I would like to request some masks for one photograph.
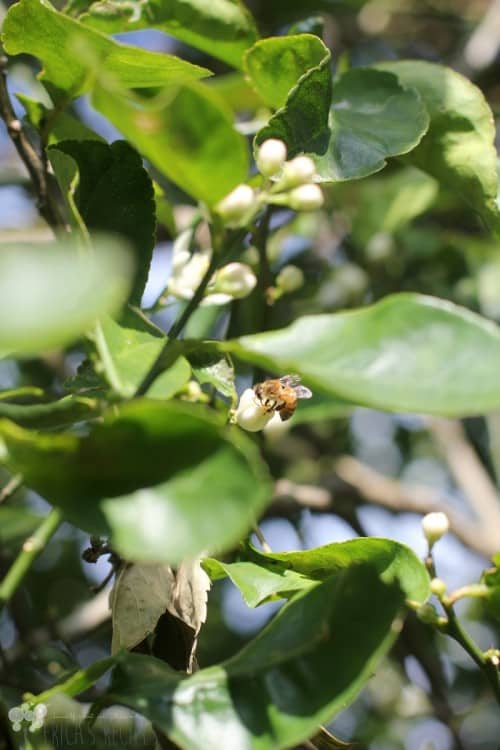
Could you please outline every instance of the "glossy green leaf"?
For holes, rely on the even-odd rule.
[[[235,428],[227,428],[207,408],[171,401],[136,400],[120,407],[114,407],[84,438],[71,434],[41,434],[25,430],[6,420],[0,421],[0,435],[3,439],[4,461],[11,471],[22,473],[26,483],[64,511],[67,519],[92,533],[109,535],[114,548],[128,560],[177,563],[183,559],[195,557],[205,550],[224,549],[233,545],[249,530],[271,495],[267,473],[253,444]]]
[[[352,224],[352,234],[355,241],[363,246],[376,234],[383,233],[393,233],[421,214],[433,205],[438,193],[438,182],[433,178],[418,169],[408,167],[386,177],[375,177],[359,184],[359,191],[356,196],[356,210]]]
[[[298,319],[287,328],[271,332],[246,336],[238,340],[220,343],[219,347],[278,374],[297,372],[308,387],[344,398],[356,403],[391,411],[412,411],[453,416],[480,414],[500,408],[500,389],[497,374],[500,370],[500,332],[496,325],[465,309],[443,300],[416,294],[404,293],[390,296],[376,304],[357,311],[309,316]]]
[[[0,351],[31,354],[66,345],[87,331],[98,317],[117,310],[125,301],[129,292],[133,269],[130,254],[115,241],[97,238],[92,252],[83,253],[77,245],[67,240],[35,246],[19,245],[5,245],[0,256]]]
[[[119,657],[106,702],[123,704],[143,714],[184,750],[218,750],[223,747],[251,750],[280,750],[292,747],[314,734],[320,724],[326,722],[352,702],[394,640],[399,629],[393,626],[404,598],[396,586],[384,585],[369,566],[354,566],[336,577],[314,586],[285,605],[267,627],[237,655],[222,664],[201,670],[191,677],[185,678],[151,657],[129,654]],[[365,627],[368,612],[370,627]]]
[[[70,424],[98,416],[100,411],[98,402],[94,399],[69,395],[55,401],[32,404],[23,404],[0,402],[0,418],[7,418],[20,425],[39,429]]]
[[[465,201],[480,213],[490,226],[500,226],[498,209],[495,203],[498,190],[496,166],[497,155],[494,144],[495,130],[492,113],[480,89],[467,79],[450,68],[425,61],[411,60],[383,63],[377,66],[396,74],[403,85],[413,87],[418,90],[430,115],[429,131],[418,147],[408,158],[416,166],[430,173],[445,186],[461,195]]]
[[[11,55],[27,53],[39,58],[44,66],[42,78],[74,98],[89,90],[97,70],[108,75],[125,87],[136,88],[175,85],[210,75],[210,71],[165,53],[157,53],[118,43],[55,10],[49,3],[42,0],[21,0],[10,7],[4,22],[2,40],[6,52]]]
[[[94,92],[93,103],[155,166],[186,192],[209,205],[215,204],[238,184],[247,178],[249,156],[245,138],[234,130],[231,114],[213,90],[200,84],[189,84],[152,99],[128,96],[98,88]]]
[[[204,560],[203,566],[213,580],[227,575],[240,590],[248,606],[254,607],[270,598],[288,597],[293,592],[310,587],[316,581],[321,581],[344,570],[353,564],[370,563],[386,584],[396,580],[408,598],[419,604],[424,603],[430,595],[429,577],[424,565],[409,547],[389,539],[373,538],[361,538],[339,543],[333,543],[305,551],[264,554],[251,547],[246,548],[245,556],[249,560],[228,564],[212,559]]]
[[[63,154],[71,159],[78,182],[73,194],[75,204],[81,218],[91,233],[98,232],[120,235],[126,238],[134,252],[136,270],[130,300],[132,304],[140,305],[147,279],[153,251],[156,220],[152,181],[142,164],[141,156],[124,141],[116,141],[110,145],[93,140],[77,141],[61,141],[49,149],[49,156],[53,157],[54,153]]]
[[[237,68],[241,67],[242,53],[255,42],[257,36],[256,26],[248,10],[240,0],[172,0],[167,3],[156,0],[147,0],[143,3],[136,0],[103,0],[89,4],[87,11],[80,18],[81,22],[88,26],[106,33],[113,33],[148,28],[156,28]]]
[[[133,396],[152,366],[163,347],[166,339],[164,334],[139,313],[129,309],[119,322],[107,317],[101,321],[102,338],[98,347],[104,349],[111,364],[114,375],[112,385],[118,394],[126,398]],[[148,398],[169,399],[182,389],[190,378],[191,368],[185,357],[178,357],[171,366],[157,377],[147,393]]]
[[[330,61],[330,52],[318,37],[310,34],[302,34],[289,36],[271,37],[258,41],[246,54],[244,60],[244,66],[251,83],[264,102],[273,109],[279,109],[285,105],[291,89],[295,87],[302,76],[310,77],[311,69],[326,70],[322,78],[327,89],[327,83],[330,78],[328,68]],[[327,108],[330,102],[326,100]],[[318,90],[318,96],[322,93]]]
[[[383,75],[383,71],[363,68],[349,70],[335,82],[332,90],[328,55],[318,66],[315,57],[311,57],[309,70],[300,77],[289,94],[285,104],[281,106],[282,96],[277,97],[275,107],[282,106],[255,138],[258,144],[271,137],[285,140],[290,156],[306,151],[314,160],[321,180],[326,182],[360,178],[381,170],[386,164],[387,158],[406,153],[416,146],[428,128],[429,118],[425,107],[417,91],[403,86],[395,75]],[[289,52],[293,55],[294,45],[292,41]],[[302,39],[298,36],[289,39]]]

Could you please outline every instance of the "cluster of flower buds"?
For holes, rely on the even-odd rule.
[[[192,238],[192,230],[187,230],[180,234],[174,244],[173,250],[172,271],[167,290],[168,294],[180,299],[191,299],[208,269],[211,261],[211,250],[203,250],[193,253],[189,251]],[[234,299],[242,298],[250,294],[256,284],[257,280],[255,275],[249,266],[243,263],[233,262],[222,267],[215,272],[207,287],[205,295],[201,303],[203,305],[224,305]]]
[[[287,161],[287,148],[283,141],[276,139],[268,139],[259,146],[256,156],[256,164],[261,174],[273,183],[258,192],[247,184],[240,184],[217,204],[215,211],[222,219],[226,226],[234,228],[246,226],[264,205],[271,204],[292,208],[297,211],[313,211],[322,207],[324,200],[322,190],[314,181],[316,174],[315,163],[307,156],[299,156]]]
[[[28,703],[24,703],[19,706],[11,708],[8,713],[8,717],[12,724],[12,728],[14,732],[19,732],[24,727],[28,726],[31,733],[43,727],[44,721],[47,714],[47,708],[45,704],[41,703],[33,706]]]

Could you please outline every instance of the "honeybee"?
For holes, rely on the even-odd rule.
[[[306,387],[300,384],[300,377],[297,375],[286,375],[277,379],[269,379],[255,385],[254,390],[255,394],[261,405],[265,407],[268,412],[278,412],[282,421],[290,419],[296,411],[298,399],[308,399],[312,397],[312,392]]]

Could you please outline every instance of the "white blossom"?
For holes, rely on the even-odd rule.
[[[244,184],[240,184],[217,204],[215,210],[225,222],[228,227],[233,227],[244,226],[252,218],[258,207],[258,203],[253,189],[248,185]]]
[[[290,188],[302,185],[311,182],[316,173],[315,165],[311,158],[306,156],[299,156],[286,163],[283,168],[283,175],[282,179],[283,187]]]
[[[239,426],[248,431],[253,432],[263,430],[266,425],[271,421],[274,415],[274,411],[268,411],[259,401],[253,389],[248,388],[241,394],[234,419]]]
[[[257,152],[256,159],[257,166],[262,175],[269,177],[275,176],[282,168],[286,160],[287,150],[285,143],[281,140],[271,138],[263,142],[260,146]]]
[[[449,520],[446,514],[442,512],[433,512],[424,516],[422,520],[422,529],[430,548],[445,534],[449,531]]]
[[[323,207],[324,199],[321,188],[317,185],[312,183],[303,184],[290,191],[289,198],[289,204],[292,209],[299,211],[313,211]]]

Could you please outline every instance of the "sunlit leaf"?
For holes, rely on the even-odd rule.
[[[352,702],[396,637],[395,619],[402,604],[402,595],[396,586],[384,585],[369,566],[354,566],[338,576],[319,584],[299,595],[281,609],[273,621],[239,653],[227,662],[201,670],[187,679],[152,657],[129,654],[120,658],[105,702],[123,704],[143,714],[184,750],[218,750],[222,747],[243,747],[249,750],[280,750],[293,747],[316,732],[318,727]],[[366,627],[368,611],[370,628]]]
[[[97,69],[110,75],[124,86],[133,88],[161,86],[169,84],[178,84],[210,75],[210,71],[168,54],[152,52],[139,48],[121,44],[56,11],[49,3],[42,0],[21,0],[10,7],[4,22],[2,40],[6,52],[11,55],[27,53],[39,58],[44,65],[43,78],[71,97],[75,97],[89,90]]]
[[[485,413],[500,408],[500,388],[496,374],[500,367],[500,332],[495,324],[465,309],[443,300],[416,294],[405,293],[389,296],[374,305],[356,311],[301,317],[285,329],[246,336],[238,340],[218,344],[220,348],[278,374],[297,372],[307,386],[360,404],[393,411],[411,411],[456,416]]]

